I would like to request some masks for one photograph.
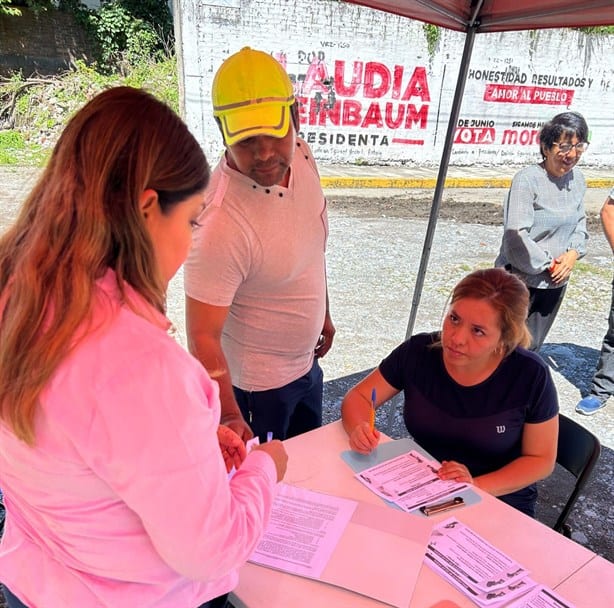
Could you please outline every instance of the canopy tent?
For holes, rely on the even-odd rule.
[[[531,0],[345,0],[352,3],[400,15],[457,31],[469,32],[471,30],[481,33],[548,28],[597,26],[614,24],[614,4],[613,0]]]
[[[465,33],[466,37],[453,100],[426,234],[413,296],[406,337],[412,333],[420,300],[451,154],[455,129],[458,119],[473,47],[475,35],[481,33],[550,28],[614,25],[614,0],[506,0],[343,0],[348,2],[392,13]]]

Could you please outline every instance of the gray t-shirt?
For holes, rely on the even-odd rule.
[[[185,292],[189,297],[214,306],[231,307],[223,330],[222,347],[228,363],[233,385],[248,391],[262,391],[281,387],[306,374],[312,367],[315,347],[323,327],[326,308],[325,252],[328,230],[326,203],[313,157],[304,141],[298,138],[288,188],[279,186],[263,187],[244,175],[230,168],[223,157],[214,171],[206,196],[205,207],[193,236],[193,246],[184,267]]]

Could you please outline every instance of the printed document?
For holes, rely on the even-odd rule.
[[[467,484],[441,480],[437,474],[439,463],[426,457],[417,451],[413,450],[354,474],[357,479],[380,497],[395,504],[405,511],[409,512],[421,506],[441,500],[467,488]]]
[[[517,601],[510,604],[505,608],[575,608],[575,605],[564,599],[549,588],[540,584],[526,596],[524,596]]]
[[[493,546],[464,524],[452,517],[438,524],[432,531],[425,555],[425,563],[433,570],[441,575],[478,605],[487,608],[498,608],[502,606],[509,608],[575,608],[569,603],[564,601],[551,590],[537,583],[529,577],[529,572],[520,564]]]
[[[257,546],[249,561],[261,565],[312,578],[319,578],[338,543],[352,516],[358,503],[354,501],[308,490],[281,483],[274,503],[271,517],[263,538]]]
[[[344,499],[282,483],[274,503],[273,516],[260,543],[242,570],[240,586],[248,587],[262,576],[261,565],[277,570],[280,576],[267,574],[268,579],[276,581],[276,591],[281,593],[285,579],[280,573],[288,573],[347,590],[397,608],[408,608],[423,563],[426,547],[432,531],[432,520],[414,517],[402,511],[382,505]],[[346,606],[352,606],[353,599],[346,599]],[[402,556],[402,559],[388,559],[387,556]]]

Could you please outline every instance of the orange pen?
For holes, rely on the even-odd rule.
[[[376,394],[376,390],[374,387],[372,390],[371,396],[371,400],[370,423],[370,427],[373,432],[375,428],[375,412]]]

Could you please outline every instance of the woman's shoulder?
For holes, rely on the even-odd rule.
[[[542,358],[537,354],[522,347],[518,347],[507,356],[504,360],[508,368],[514,369],[516,373],[533,376],[537,375],[542,376],[547,375],[549,378],[549,368]]]
[[[440,342],[440,331],[434,332],[424,332],[413,335],[401,345],[405,347],[406,349],[417,350],[429,349],[438,346]]]
[[[437,358],[441,359],[440,349],[437,348],[439,332],[415,334],[400,344],[387,356],[380,362],[379,369],[383,376],[391,385],[402,388],[407,380],[415,381],[426,378],[439,369],[437,363]]]
[[[583,173],[579,167],[575,166],[570,173],[574,182],[576,182],[580,188],[586,188],[586,181],[585,177]]]
[[[189,359],[189,355],[171,335],[172,325],[166,316],[143,298],[139,293],[125,281],[122,294],[120,293],[115,275],[111,270],[97,284],[97,289],[93,297],[91,321],[83,327],[84,333],[76,346],[74,363],[85,366],[91,365],[100,370],[97,376],[101,377],[114,368],[132,367],[138,361],[139,366],[144,359],[158,357],[167,363],[173,362],[178,367],[184,366]]]
[[[418,357],[420,359],[429,358],[429,354],[437,351],[440,336],[439,332],[427,332],[415,334],[400,344],[387,356],[385,360],[406,359],[414,358]]]

